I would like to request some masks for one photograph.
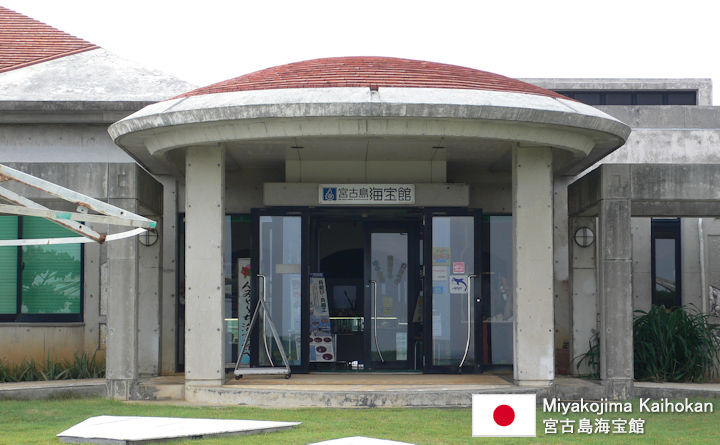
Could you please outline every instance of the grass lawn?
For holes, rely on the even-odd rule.
[[[359,435],[410,442],[415,444],[546,443],[574,443],[579,442],[600,443],[693,444],[716,444],[720,442],[720,402],[715,402],[715,411],[710,414],[659,414],[637,413],[620,415],[613,413],[603,415],[605,419],[639,417],[645,419],[645,435],[616,434],[602,435],[586,435],[572,434],[545,436],[542,420],[546,418],[595,418],[587,415],[567,415],[538,412],[538,438],[487,439],[471,437],[471,409],[264,409],[241,407],[209,408],[171,405],[155,403],[128,403],[98,399],[69,399],[44,401],[0,401],[0,444],[60,444],[55,434],[91,416],[108,415],[163,416],[299,421],[304,423],[289,431],[266,434],[173,442],[191,445],[236,443],[249,444],[304,444],[341,437]]]

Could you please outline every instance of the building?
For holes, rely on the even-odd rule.
[[[20,134],[0,146],[0,161],[161,220],[160,242],[147,247],[135,239],[84,248],[81,310],[72,321],[56,314],[58,324],[28,326],[21,307],[1,325],[21,346],[65,329],[84,332],[74,350],[98,348],[97,339],[106,338],[108,395],[135,399],[141,378],[183,370],[188,399],[202,400],[206,390],[223,384],[245,338],[251,312],[260,297],[267,303],[280,341],[264,317],[249,339],[248,367],[279,366],[285,353],[294,374],[326,369],[411,370],[432,373],[477,373],[510,368],[517,385],[545,388],[553,384],[557,368],[575,372],[568,359],[584,351],[595,330],[601,334],[601,376],[609,397],[632,395],[632,310],[656,303],[695,305],[711,311],[710,287],[720,287],[720,187],[720,111],[711,105],[711,84],[706,80],[514,79],[468,68],[405,59],[370,57],[318,59],[270,68],[199,89],[143,72],[124,91],[83,91],[74,99],[56,98],[57,86],[24,98],[23,86],[43,82],[22,75],[25,69],[43,69],[103,50],[91,49],[0,74],[0,88],[17,108],[44,105],[30,122],[26,112],[3,114],[2,134]],[[89,129],[107,128],[119,151],[104,134],[83,152],[82,138],[60,154],[51,149],[69,128]],[[70,101],[79,109],[59,121],[47,103]],[[47,134],[32,150],[22,150],[24,140]],[[327,309],[319,301],[320,272],[327,292]],[[101,177],[98,193],[83,179]],[[88,160],[104,156],[97,166]]]
[[[153,216],[161,215],[163,195],[162,178],[151,176],[111,141],[106,130],[108,125],[149,104],[194,87],[187,83],[120,58],[95,45],[0,6],[0,163],[122,207]],[[127,257],[116,257],[106,245],[88,244],[84,246],[22,248],[0,247],[0,359],[15,362],[30,359],[71,359],[76,352],[104,357],[107,332],[108,303],[115,292],[121,302],[122,295],[134,290],[121,276],[108,273],[110,265]],[[39,218],[2,215],[0,238],[66,236],[74,233]],[[158,245],[143,250],[142,287],[141,292],[159,292],[161,265]],[[8,182],[2,184],[44,205],[74,211],[75,207],[60,207],[59,199],[30,188],[15,188]],[[159,373],[158,360],[146,372]],[[148,327],[148,335],[158,334]]]

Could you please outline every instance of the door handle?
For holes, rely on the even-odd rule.
[[[466,344],[464,353],[459,365],[458,369],[461,370],[469,351],[471,330],[471,312],[472,290],[472,280],[478,276],[476,274],[472,274],[468,276],[467,304],[467,327]],[[477,301],[479,302],[479,298]]]
[[[374,280],[368,280],[371,287],[373,295],[373,334],[376,347],[379,356],[382,364],[384,364],[384,360],[379,344],[377,332],[377,282]]]

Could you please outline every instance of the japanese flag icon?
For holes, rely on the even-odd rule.
[[[536,437],[536,394],[472,394],[472,437]]]

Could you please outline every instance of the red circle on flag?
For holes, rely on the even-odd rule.
[[[512,407],[504,404],[496,407],[493,413],[493,418],[496,423],[501,426],[507,426],[511,424],[515,418],[515,413]]]

